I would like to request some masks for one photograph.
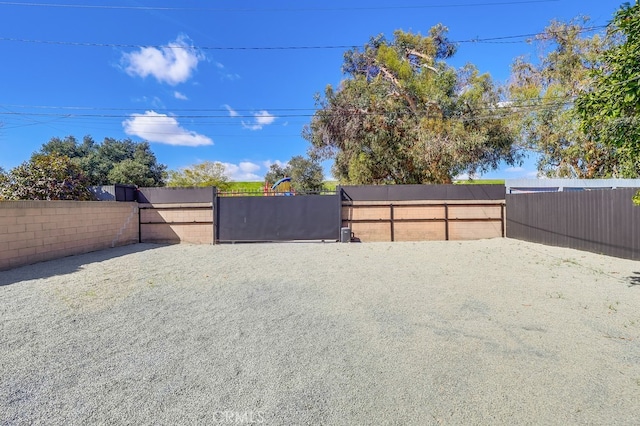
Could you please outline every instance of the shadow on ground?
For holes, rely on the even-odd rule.
[[[10,270],[0,271],[0,287],[17,283],[22,281],[39,279],[68,274],[78,271],[82,265],[104,261],[131,254],[163,247],[165,245],[142,243],[112,248],[83,254],[64,257],[56,259],[15,268]]]
[[[636,286],[640,286],[640,272],[633,272],[633,275],[627,278],[630,287]]]

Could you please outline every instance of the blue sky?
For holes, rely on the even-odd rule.
[[[622,2],[602,0],[408,0],[395,2],[376,0],[272,1],[138,0],[38,0],[34,1],[0,1],[0,166],[7,170],[27,160],[44,143],[55,137],[91,135],[99,143],[106,137],[148,140],[159,161],[175,169],[206,160],[225,162],[229,176],[235,180],[261,180],[272,162],[285,162],[294,155],[304,155],[309,145],[300,135],[314,111],[314,94],[322,92],[327,84],[338,85],[343,77],[340,70],[345,46],[361,46],[372,36],[382,33],[390,37],[395,29],[424,33],[439,22],[449,27],[451,40],[460,41],[538,33],[553,19],[568,20],[579,15],[590,15],[593,25],[606,25]],[[505,39],[500,42],[462,42],[450,64],[459,68],[469,61],[501,83],[508,79],[510,63],[519,55],[536,53],[523,37]],[[517,178],[529,176],[536,170],[532,158],[519,168],[504,167],[483,177],[488,178]],[[328,178],[331,164],[325,163]]]

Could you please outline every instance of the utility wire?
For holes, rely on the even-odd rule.
[[[170,49],[185,49],[190,50],[194,49],[201,50],[309,50],[332,49],[348,49],[356,47],[358,45],[337,45],[315,46],[275,46],[271,47],[267,46],[240,47],[224,46],[197,46],[182,44],[158,45],[125,44],[113,43],[78,42],[70,41],[56,41],[18,38],[0,37],[0,41],[40,44],[61,45],[88,47],[145,48]]]
[[[8,111],[15,109],[40,109],[94,111],[131,111],[132,107],[104,107],[88,106],[66,105],[37,105],[15,104],[0,104],[0,107]],[[533,104],[538,105],[556,105],[558,100],[561,103],[567,102],[566,98],[574,98],[570,96],[540,96],[531,98],[523,99],[506,100],[502,101],[505,108],[524,104],[529,105]],[[265,110],[269,112],[294,112],[309,111],[314,112],[321,108],[312,108],[231,108],[235,112],[253,113],[259,111]],[[155,108],[145,108],[152,109],[156,112],[167,111],[172,113],[177,112],[221,112],[226,114],[226,116],[231,116],[228,108],[179,108],[175,109]],[[254,118],[254,114],[246,117]],[[542,103],[535,104],[537,101]]]
[[[39,44],[62,45],[88,47],[133,48],[179,49],[196,50],[240,51],[259,50],[265,51],[274,50],[317,50],[340,49],[350,49],[360,47],[356,44],[350,45],[327,45],[305,46],[196,46],[183,44],[153,45],[105,43],[85,42],[44,40],[6,37],[0,37],[0,41]],[[450,42],[456,44],[471,43],[520,43],[527,42],[527,39],[545,34],[545,31],[540,33],[532,33],[484,38],[477,38],[453,41]],[[606,28],[605,25],[581,28],[579,32],[584,33]],[[525,39],[523,40],[512,41],[515,39]]]
[[[0,112],[0,116],[17,117],[53,117],[83,119],[86,118],[107,118],[126,119],[163,120],[167,118],[178,119],[250,119],[254,119],[256,115],[237,115],[232,117],[228,114],[221,115],[215,114],[201,114],[169,115],[161,114],[157,115],[125,114],[85,113],[39,112],[29,112],[8,111],[4,112]],[[568,106],[572,104],[572,101],[563,101],[538,104],[508,105],[500,107],[487,107],[479,109],[475,112],[489,111],[492,112],[501,111],[510,114],[516,114],[520,111],[533,110],[542,110],[553,108]],[[339,111],[317,110],[323,115],[341,115],[346,114],[372,116],[382,116],[387,113],[377,111],[363,112],[358,110],[350,111]],[[275,116],[277,118],[311,118],[317,115],[315,113],[283,114]],[[420,117],[426,117],[441,118],[441,115],[427,115]],[[464,118],[464,116],[452,117],[444,117],[448,119]],[[473,116],[468,119],[474,119]],[[407,115],[412,113],[406,112]]]
[[[481,7],[547,3],[558,2],[561,0],[521,0],[517,1],[498,1],[475,3],[458,3],[427,5],[389,6],[347,7],[324,7],[310,8],[306,7],[294,8],[226,8],[204,7],[178,7],[144,6],[108,5],[74,4],[52,3],[20,2],[0,1],[0,5],[5,6],[40,7],[65,8],[92,9],[128,10],[149,11],[199,11],[222,12],[315,12],[352,11],[362,11],[427,9],[440,8]]]

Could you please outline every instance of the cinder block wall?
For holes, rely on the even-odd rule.
[[[43,201],[0,201],[0,270],[57,258],[118,246],[137,243],[139,238],[138,229],[138,205],[134,202]]]

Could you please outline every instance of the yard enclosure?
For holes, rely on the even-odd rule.
[[[393,186],[340,186],[335,194],[257,197],[255,193],[225,195],[210,188],[141,188],[139,192],[141,233],[141,242],[198,243],[294,240],[339,240],[341,227],[349,227],[354,240],[363,242],[384,241],[461,240],[504,237],[504,187],[500,185],[397,185]]]
[[[311,239],[340,240],[341,228],[348,228],[354,241],[404,241],[461,240],[505,237],[596,252],[640,261],[640,207],[634,207],[631,201],[635,188],[506,195],[503,185],[401,185],[395,186],[344,186],[331,196],[309,195],[263,197],[249,196],[220,197],[214,188],[140,188],[134,192],[110,188],[103,193],[118,199],[118,193],[125,195],[126,202],[22,201],[0,201],[0,270],[45,260],[138,242],[212,244],[221,241],[270,241],[284,239]],[[321,209],[303,197],[319,197]],[[287,228],[295,226],[297,231],[293,233]],[[137,202],[129,201],[134,193]]]

